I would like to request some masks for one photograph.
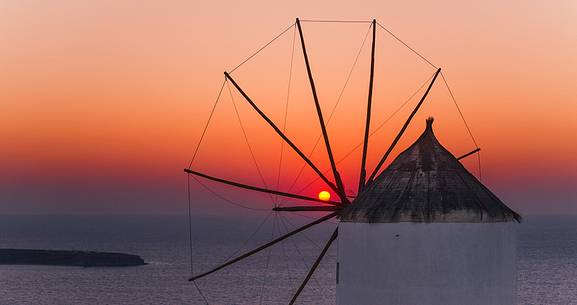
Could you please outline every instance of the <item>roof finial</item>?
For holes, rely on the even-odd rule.
[[[432,128],[432,126],[434,119],[432,116],[428,117],[426,120],[426,125],[427,123],[426,127],[428,128]]]

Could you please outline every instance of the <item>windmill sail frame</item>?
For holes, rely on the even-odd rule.
[[[206,272],[191,276],[188,281],[193,281],[211,274],[261,251],[311,227],[336,217],[340,218],[342,213],[350,205],[354,206],[356,198],[351,202],[345,192],[345,188],[336,164],[329,140],[329,136],[317,94],[313,75],[310,65],[305,43],[301,22],[329,22],[370,23],[372,28],[372,38],[370,68],[370,76],[369,80],[362,154],[360,168],[358,191],[357,198],[361,197],[364,192],[370,188],[380,170],[392,151],[396,146],[414,117],[426,99],[441,70],[383,26],[375,18],[371,21],[331,20],[301,20],[297,17],[294,23],[271,41],[229,72],[224,72],[225,82],[230,82],[246,101],[289,147],[339,196],[340,201],[326,201],[293,193],[258,187],[210,176],[191,169],[192,161],[190,167],[183,170],[188,174],[196,176],[223,184],[258,192],[262,192],[296,199],[322,203],[327,205],[321,206],[301,206],[283,207],[275,206],[272,210],[291,212],[305,211],[330,212],[330,213],[258,247]],[[263,112],[230,74],[287,31],[294,25],[298,31],[309,81],[317,115],[333,176],[335,181],[331,181],[275,123]],[[437,70],[423,95],[370,175],[367,178],[366,162],[370,132],[374,80],[376,37],[377,26],[383,29],[410,50]],[[308,282],[331,245],[338,236],[338,226],[327,242],[294,295],[289,304],[294,303]],[[459,160],[479,152],[481,148],[477,147],[473,150],[456,159]]]

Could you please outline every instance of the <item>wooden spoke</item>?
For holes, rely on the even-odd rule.
[[[299,20],[297,17],[296,22],[299,34],[308,76],[317,113],[325,145],[331,166],[332,171],[335,179],[338,190],[337,194],[338,194],[341,199],[342,203],[350,203],[346,197],[344,186],[341,179],[340,175],[337,169],[327,132],[326,127],[317,94],[313,76],[309,61],[304,38],[301,25]]]
[[[294,304],[296,300],[310,279],[314,273],[316,269],[322,260],[326,253],[330,247],[333,241],[337,238],[338,234],[338,226],[334,231],[330,238],[321,252],[319,256],[310,269],[307,275],[299,287],[291,300],[289,304],[290,305]]]
[[[367,106],[366,121],[364,139],[362,155],[360,173],[359,178],[358,193],[360,194],[363,190],[365,186],[366,172],[366,159],[368,147],[368,142],[370,134],[370,127],[371,113],[372,101],[373,85],[374,75],[375,53],[376,31],[376,20],[372,20],[372,41],[371,56],[370,75]]]
[[[305,196],[273,190],[252,186],[219,178],[211,176],[195,171],[188,169],[184,169],[185,172],[191,174],[210,180],[229,185],[237,187],[251,190],[260,192],[273,194],[282,196],[292,198],[317,202],[323,203],[340,206],[342,203],[334,201],[324,201],[317,198]]]
[[[419,109],[430,91],[437,77],[441,71],[441,68],[438,68],[434,76],[426,91],[417,105],[406,121],[394,140],[370,176],[367,183],[372,183],[373,180],[378,172],[379,172],[380,168],[384,163],[391,152],[398,142],[408,126],[412,119]]]
[[[275,207],[274,206],[273,211],[283,211],[296,212],[321,211],[337,211],[341,209],[341,207],[335,206],[290,206],[288,207]]]
[[[476,148],[476,149],[459,157],[458,156],[457,160],[460,160],[469,156],[480,151],[481,150],[480,148]]]
[[[193,281],[213,273],[222,269],[230,265],[242,260],[271,246],[277,243],[282,241],[287,238],[300,232],[313,226],[328,220],[336,216],[336,213],[332,213],[320,218],[319,219],[299,228],[284,235],[255,249],[237,257],[228,261],[225,263],[211,270],[195,276],[189,278],[189,281]]]
[[[238,91],[253,108],[275,131],[306,163],[314,170],[317,174],[335,193],[340,194],[340,190],[329,180],[295,144],[277,127],[271,119],[266,116],[236,82],[227,72],[224,72],[226,78],[231,81],[231,82]],[[342,202],[347,202],[345,196],[345,200]]]

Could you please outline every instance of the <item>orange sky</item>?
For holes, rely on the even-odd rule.
[[[508,203],[523,213],[577,213],[577,140],[577,87],[577,4],[573,1],[484,1],[480,2],[448,1],[359,2],[309,1],[273,2],[269,1],[215,2],[173,1],[121,1],[3,1],[0,5],[0,141],[0,213],[184,213],[185,180],[182,168],[186,167],[223,78],[222,72],[233,67],[293,22],[296,16],[306,19],[377,19],[434,63],[442,68],[482,150],[483,181]],[[331,25],[303,23],[321,103],[326,116],[335,101],[369,25]],[[409,94],[432,74],[433,70],[378,29],[374,124],[383,121]],[[259,184],[226,89],[194,167],[227,177]],[[283,118],[293,31],[289,31],[267,50],[232,75],[280,126]],[[368,74],[369,40],[364,48],[329,130],[337,158],[361,140]],[[424,117],[434,114],[437,136],[456,155],[474,148],[442,83],[438,82],[395,154],[413,141],[423,127]],[[300,45],[296,45],[287,132],[305,150],[310,149],[319,131],[309,90]],[[254,114],[239,95],[232,92],[268,184],[275,185],[280,143]],[[371,140],[369,166],[374,166],[414,104],[415,100]],[[286,150],[280,187],[287,189],[301,162]],[[356,189],[359,156],[353,156],[341,165],[344,179],[350,189]],[[206,213],[236,213],[236,209],[217,201],[198,205]],[[251,206],[270,206],[265,197],[252,201],[245,192],[239,197]],[[312,158],[326,169],[325,153],[321,146]],[[194,186],[203,202],[213,197]],[[307,195],[316,195],[322,184],[302,192]],[[299,185],[304,186],[312,175],[308,169]],[[465,164],[476,174],[474,159]]]

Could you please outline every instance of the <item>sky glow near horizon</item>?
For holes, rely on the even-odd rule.
[[[523,214],[577,214],[577,119],[577,54],[577,4],[573,1],[525,1],[466,3],[459,1],[384,3],[377,1],[347,3],[296,1],[281,4],[262,1],[219,3],[180,1],[120,1],[4,1],[0,6],[0,99],[2,107],[0,114],[0,213],[113,214],[186,214],[186,177],[184,172],[223,80],[223,75],[293,22],[296,15],[304,19],[334,19],[377,20],[442,69],[481,149],[483,182],[510,206]],[[327,187],[318,181],[306,188],[315,175],[308,167],[291,189],[303,162],[284,145],[281,173],[278,177],[281,143],[232,86],[225,86],[211,125],[192,168],[215,176],[315,197]],[[302,24],[323,114],[328,118],[368,29],[369,24]],[[377,33],[373,130],[430,77],[435,70],[378,28]],[[294,30],[289,31],[231,75],[279,127],[283,125]],[[327,130],[337,161],[362,141],[369,74],[370,34]],[[434,116],[436,137],[455,155],[461,155],[475,148],[440,78],[388,162],[419,137],[428,116]],[[286,133],[308,154],[320,133],[298,38],[294,53]],[[371,172],[421,95],[422,90],[371,138],[367,169]],[[200,214],[242,214],[243,210],[225,203],[193,180],[195,211]],[[231,189],[203,181],[223,196],[265,210],[280,199]],[[360,148],[338,165],[349,194],[357,190]],[[330,169],[322,141],[310,158],[323,170]],[[263,176],[257,173],[234,109],[235,105]],[[472,173],[478,175],[476,155],[463,162]]]

